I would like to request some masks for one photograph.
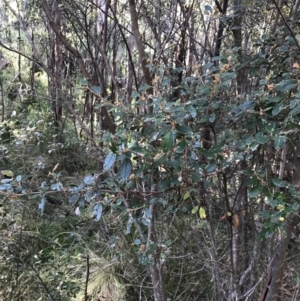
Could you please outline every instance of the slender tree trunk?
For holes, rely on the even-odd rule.
[[[150,87],[147,91],[148,96],[149,95],[153,94],[152,79],[149,69],[147,66],[148,62],[149,64],[145,50],[144,45],[142,41],[138,23],[138,14],[137,12],[135,0],[129,0],[130,13],[131,19],[131,24],[133,33],[137,47],[139,55],[140,62],[143,72],[143,76],[144,74],[146,84],[150,86]],[[146,105],[147,105],[146,109],[147,113],[151,114],[153,112],[152,99],[153,98],[148,97],[147,100]]]
[[[284,227],[284,232],[281,236],[276,250],[272,262],[269,279],[267,279],[267,287],[266,291],[263,291],[260,301],[274,301],[278,296],[279,291],[284,270],[284,266],[285,254],[289,243],[291,238],[292,232],[294,228],[300,221],[300,216],[298,211],[287,216]],[[298,137],[297,146],[295,154],[294,171],[292,183],[298,191],[300,188],[300,134]]]
[[[57,35],[55,37],[54,51],[55,71],[54,69],[55,75],[55,91],[56,89],[55,98],[51,100],[53,104],[52,106],[55,117],[55,125],[56,131],[58,131],[61,124],[62,118],[62,55],[61,42]],[[59,6],[62,2],[59,0],[57,0],[53,2],[53,7],[54,19],[56,24],[60,31],[61,31],[61,14]]]
[[[150,266],[150,272],[153,288],[154,301],[167,301],[166,297],[165,284],[163,274],[163,264],[160,258],[160,247],[157,246],[155,251],[154,250],[153,259],[154,259]],[[154,203],[150,205],[150,209],[152,216],[152,217],[148,226],[148,233],[147,248],[149,249],[151,248],[151,244],[155,244],[157,245],[157,239],[155,229],[155,222],[154,218],[155,212],[155,203]]]
[[[243,0],[235,0],[233,1],[234,13],[232,29],[234,40],[234,47],[236,47],[239,61],[241,65],[242,66],[243,62],[242,40],[242,32],[243,10]],[[246,79],[245,68],[241,67],[237,70],[236,82],[237,80],[237,90],[238,94],[242,94],[245,90],[246,83]]]

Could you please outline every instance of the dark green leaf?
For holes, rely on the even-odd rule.
[[[146,153],[146,150],[141,147],[137,146],[134,146],[130,148],[130,151],[134,153],[140,154],[142,155]]]
[[[214,171],[216,169],[217,165],[214,163],[210,164],[209,165],[205,167],[206,172],[209,172],[207,173]]]
[[[267,143],[270,139],[270,137],[266,135],[262,132],[258,132],[255,136],[255,142],[259,144],[263,144]]]
[[[174,133],[175,132],[171,131],[165,135],[163,142],[163,151],[166,152],[167,152],[173,148],[174,144]]]
[[[245,185],[249,186],[254,185],[256,185],[258,181],[257,178],[253,177],[249,179],[245,182]]]
[[[190,133],[191,129],[190,131],[190,128],[184,125],[182,125],[176,124],[175,128],[177,132],[185,135]]]
[[[276,90],[281,92],[285,92],[289,91],[298,86],[298,84],[296,80],[292,79],[286,79],[288,80],[284,80],[280,82],[275,86]]]
[[[272,180],[273,184],[277,187],[286,187],[288,186],[286,182],[282,180],[277,178],[273,178]]]
[[[115,143],[114,142],[113,140],[109,146],[110,150],[114,153],[115,153],[119,150],[118,149]]]
[[[285,146],[286,141],[286,137],[284,136],[280,136],[276,138],[274,142],[275,147],[277,150],[283,148],[284,144]]]
[[[298,106],[294,107],[290,112],[291,117],[292,116],[297,115],[300,113],[300,106]]]
[[[178,153],[182,153],[186,148],[188,144],[185,139],[181,140],[177,145],[176,152]]]
[[[274,107],[272,111],[272,116],[275,116],[279,114],[283,109],[284,108],[283,103],[279,102],[281,103],[277,103]]]
[[[192,118],[195,118],[197,115],[197,110],[192,106],[189,107],[189,111],[190,113]]]
[[[182,162],[182,160],[180,159],[175,160],[167,161],[165,162],[166,166],[172,167],[179,166]]]
[[[132,164],[130,159],[129,158],[125,158],[120,167],[120,172],[121,180],[122,182],[126,180],[129,176],[131,172],[132,168]]]
[[[249,198],[254,198],[258,196],[262,193],[263,189],[263,186],[257,186],[249,190],[248,194]]]

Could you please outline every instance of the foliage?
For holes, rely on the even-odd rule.
[[[3,1],[1,30],[6,34],[0,40],[3,51],[0,58],[1,107],[0,140],[1,251],[0,261],[2,298],[12,300],[99,300],[103,297],[113,300],[274,300],[276,294],[266,275],[272,273],[272,279],[277,279],[276,268],[286,266],[280,285],[274,280],[282,299],[292,298],[284,287],[298,295],[299,274],[292,268],[297,262],[296,247],[299,206],[299,129],[300,97],[298,85],[300,68],[298,60],[299,47],[295,28],[299,7],[291,1],[279,8],[274,1],[262,4],[258,1],[189,2],[178,1],[142,3],[131,0],[126,5],[121,1],[100,1],[93,3],[82,1],[44,1],[38,2]],[[283,260],[286,251],[290,258],[284,265],[276,259]],[[276,22],[272,23],[269,10],[276,15]],[[263,281],[270,287],[265,293]]]

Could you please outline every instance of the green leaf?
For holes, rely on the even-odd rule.
[[[252,177],[252,178],[246,180],[245,185],[248,186],[256,185],[258,181],[256,177]]]
[[[180,158],[178,158],[170,161],[166,161],[165,164],[166,166],[173,167],[180,166],[182,163],[182,159]]]
[[[167,152],[173,148],[174,144],[174,133],[175,132],[171,131],[165,135],[163,142],[163,151],[166,152]]]
[[[213,112],[209,117],[209,122],[213,123],[215,121],[216,117],[216,116]]]
[[[210,172],[214,171],[216,168],[218,166],[214,163],[210,164],[209,165],[205,167],[205,171],[209,173]]]
[[[270,139],[270,137],[266,135],[262,132],[258,132],[255,136],[255,142],[260,144],[264,144],[268,142]]]
[[[184,195],[183,198],[184,201],[190,197],[190,192],[187,191]]]
[[[258,196],[262,193],[263,189],[263,186],[259,185],[261,186],[257,186],[249,190],[248,194],[249,198],[254,198]]]
[[[83,86],[87,86],[88,84],[87,80],[83,79],[81,80],[80,81],[80,85]]]
[[[140,92],[147,90],[147,89],[151,88],[151,86],[146,84],[147,85],[140,86],[138,90]]]
[[[300,106],[298,106],[294,107],[290,112],[290,115],[293,116],[294,115],[298,115],[300,112]]]
[[[132,98],[140,97],[140,93],[135,91],[135,93],[134,91],[131,95]]]
[[[202,207],[200,207],[199,210],[199,215],[201,219],[205,219],[206,217],[206,213],[204,208]]]
[[[197,115],[197,110],[192,106],[190,106],[189,109],[189,113],[190,113],[192,118],[195,118]]]
[[[109,149],[114,153],[115,153],[119,150],[118,149],[114,141],[113,140],[109,146]]]
[[[185,139],[183,140],[181,140],[177,145],[176,152],[178,153],[182,153],[184,151],[188,144]]]
[[[280,137],[276,137],[276,139],[274,141],[274,145],[277,150],[282,149],[286,142],[286,137],[284,136],[278,136]]]
[[[131,172],[132,168],[132,164],[130,159],[129,158],[125,158],[120,167],[120,172],[121,180],[122,182],[126,180],[129,176]]]
[[[195,206],[192,210],[192,214],[196,214],[194,213],[198,212],[199,208],[199,206]]]
[[[190,128],[184,125],[182,125],[176,124],[175,128],[177,132],[185,135],[189,134],[191,130]]]
[[[137,146],[134,146],[130,148],[130,151],[137,154],[144,155],[146,152],[146,150],[141,147]]]
[[[103,167],[105,171],[111,168],[115,162],[116,160],[117,155],[115,153],[111,152],[112,153],[109,153],[106,157],[104,161],[104,167]]]
[[[288,186],[286,182],[282,180],[277,178],[273,178],[272,181],[273,184],[277,187],[286,187]]]
[[[214,66],[214,63],[210,62],[201,66],[203,70],[208,69],[213,66]]]
[[[283,80],[276,85],[275,88],[276,90],[281,92],[285,92],[289,91],[298,86],[298,84],[296,80],[292,79],[286,79],[288,80]]]
[[[272,116],[276,116],[277,115],[282,111],[284,107],[282,103],[280,102],[281,103],[277,103],[274,107],[272,111]]]

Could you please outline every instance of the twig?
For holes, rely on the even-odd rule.
[[[88,301],[88,284],[89,280],[90,270],[89,255],[87,253],[86,257],[86,261],[87,269],[86,275],[85,290],[85,301]]]
[[[35,267],[31,264],[29,263],[30,266],[36,274],[38,278],[45,290],[49,296],[50,296],[51,300],[56,301],[56,300],[52,295],[49,289],[45,283],[40,276],[38,272]]]

